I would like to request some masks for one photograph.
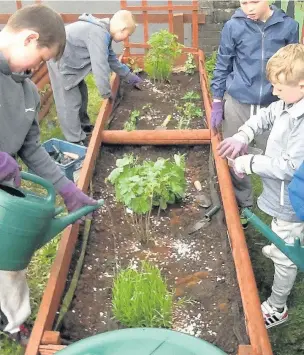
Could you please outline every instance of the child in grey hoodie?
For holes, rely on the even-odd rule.
[[[59,121],[64,135],[67,140],[74,143],[83,143],[86,137],[86,133],[90,133],[92,127],[87,112],[88,94],[84,78],[92,71],[101,96],[106,99],[111,98],[110,75],[112,70],[131,85],[135,85],[140,84],[142,80],[136,75],[130,72],[130,69],[125,65],[119,62],[112,48],[112,40],[119,42],[125,40],[135,31],[136,25],[132,15],[129,11],[121,10],[114,14],[111,19],[99,19],[89,14],[84,14],[79,17],[79,21],[66,26],[67,44],[63,55],[60,61],[56,63],[52,61],[48,62],[49,75],[51,82]]]
[[[52,58],[60,58],[64,50],[66,38],[64,25],[60,15],[44,5],[34,5],[23,8],[14,13],[0,33],[0,152],[0,183],[13,180],[16,186],[21,184],[19,167],[14,157],[18,155],[31,170],[38,175],[52,182],[58,193],[62,196],[68,210],[73,211],[85,205],[94,205],[98,203],[86,195],[72,182],[65,177],[59,168],[40,144],[40,138],[38,120],[38,115],[40,108],[40,98],[36,87],[30,79],[30,70],[39,66],[42,61],[46,61]],[[22,325],[31,312],[28,286],[26,281],[25,270],[16,271],[0,270],[0,329],[6,332],[15,340],[25,342],[26,328]]]
[[[297,216],[293,209],[288,192],[288,187],[295,173],[302,164],[304,156],[304,142],[303,138],[304,126],[304,44],[290,44],[280,50],[268,60],[266,70],[267,76],[273,87],[273,92],[280,100],[261,110],[257,115],[253,116],[241,126],[236,134],[222,141],[218,148],[220,156],[234,158],[238,156],[234,161],[234,170],[236,174],[248,175],[255,173],[261,177],[263,184],[263,191],[257,202],[259,208],[273,218],[271,228],[284,242],[293,244],[296,238],[304,232],[304,224]],[[288,320],[288,312],[286,303],[296,278],[297,268],[295,264],[273,244],[263,247],[262,251],[265,256],[274,262],[275,271],[272,292],[269,298],[262,303],[262,310],[265,322],[266,328],[274,327]],[[244,154],[249,144],[256,135],[260,135],[267,130],[271,130],[264,155]]]

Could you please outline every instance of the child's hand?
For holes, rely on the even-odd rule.
[[[20,168],[15,159],[5,152],[0,152],[0,182],[13,180],[16,187],[19,187],[21,184]]]
[[[140,77],[135,74],[130,72],[127,76],[126,79],[127,83],[133,86],[138,86],[143,83],[143,81]]]
[[[98,202],[85,194],[71,181],[65,185],[58,191],[59,193],[62,197],[66,206],[68,211],[71,212],[75,211],[84,206],[89,205],[96,205]],[[81,223],[81,220],[78,220],[77,223]]]
[[[253,154],[247,154],[249,155],[244,155],[237,157],[234,161],[233,168],[237,176],[242,177],[243,177],[242,174],[246,174],[248,175],[252,174],[252,163],[254,156]]]
[[[218,153],[222,158],[226,158],[227,156],[233,159],[237,156],[246,154],[248,149],[248,144],[247,144],[241,139],[237,139],[237,134],[232,137],[227,138],[222,141],[217,148],[218,152]]]
[[[217,101],[219,102],[214,102],[212,103],[211,120],[211,128],[217,130],[221,124],[223,120],[224,110],[224,105],[223,101]]]

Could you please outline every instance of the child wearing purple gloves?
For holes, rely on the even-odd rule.
[[[125,81],[131,85],[136,86],[142,82],[141,78],[130,71],[129,67],[119,62],[112,48],[112,39],[116,42],[120,42],[128,38],[136,29],[136,24],[132,15],[128,10],[120,10],[114,14],[111,19],[99,19],[89,14],[84,14],[80,16],[78,21],[67,26],[66,27],[67,44],[63,55],[58,64],[52,61],[48,62],[48,67],[59,121],[64,135],[67,140],[71,142],[86,145],[88,140],[87,137],[91,132],[93,127],[87,114],[88,96],[86,84],[84,80],[87,75],[92,71],[98,88],[100,93],[103,98],[111,98],[110,75],[112,71],[116,73]]]
[[[63,175],[60,169],[41,145],[38,121],[38,115],[40,108],[40,98],[36,87],[30,79],[31,70],[39,66],[41,62],[54,58],[59,59],[64,51],[66,40],[64,24],[59,14],[48,7],[41,5],[32,5],[19,10],[12,15],[0,33],[0,120],[1,124],[0,137],[0,182],[11,181],[18,187],[21,183],[19,167],[14,157],[19,156],[28,167],[36,174],[52,182],[56,190],[62,197],[67,208],[71,212],[85,205],[95,205],[97,202],[86,195],[72,182]],[[0,270],[0,329],[8,334],[13,339],[25,344],[28,332],[23,324],[31,312],[28,286],[26,280],[26,270],[14,271],[8,271]]]
[[[269,58],[281,48],[291,43],[299,43],[299,27],[297,22],[288,16],[281,10],[269,5],[267,0],[240,0],[240,7],[225,25],[221,34],[221,40],[217,56],[217,61],[211,86],[213,97],[211,120],[211,126],[215,130],[222,126],[223,139],[229,137],[236,133],[239,127],[247,121],[253,114],[257,114],[260,108],[268,105],[277,100],[272,94],[271,85],[267,79],[265,73],[266,64]],[[253,206],[253,196],[250,178],[246,176],[243,180],[239,178],[231,170],[231,175],[237,201],[240,209]],[[265,148],[267,137],[267,133],[260,137],[255,141],[259,147]],[[247,227],[247,220],[241,215],[242,226]]]

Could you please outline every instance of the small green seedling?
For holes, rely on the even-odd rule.
[[[187,102],[182,106],[178,106],[176,107],[178,112],[179,112],[180,118],[178,124],[178,129],[188,129],[193,119],[197,118],[202,117],[202,110],[198,107],[192,102]]]
[[[195,72],[197,68],[194,59],[194,55],[192,53],[188,53],[186,62],[185,63],[185,70],[186,74],[191,75],[193,75]]]
[[[196,92],[194,91],[190,91],[186,93],[182,98],[182,100],[193,101],[201,99],[200,95]]]
[[[138,110],[133,110],[130,115],[129,119],[124,125],[124,130],[131,131],[136,130],[136,128],[137,122],[140,116],[140,111]]]

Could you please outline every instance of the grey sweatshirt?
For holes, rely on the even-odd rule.
[[[261,134],[265,131],[270,130],[270,134],[267,143],[266,150],[264,155],[254,155],[252,166],[252,171],[262,178],[263,186],[263,191],[257,202],[259,208],[269,215],[290,222],[299,222],[291,205],[288,192],[288,186],[296,171],[302,163],[304,158],[304,141],[303,137],[304,127],[304,98],[298,102],[292,105],[287,105],[281,100],[273,103],[269,106],[260,110],[258,115],[251,116],[239,130],[247,135],[250,141],[257,135]]]
[[[70,181],[64,175],[40,143],[40,135],[38,121],[37,122],[40,105],[40,98],[36,87],[33,82],[29,79],[29,75],[12,73],[7,62],[0,51],[0,147],[0,151],[6,152],[12,155],[17,154],[30,169],[36,174],[52,182],[57,190]]]
[[[110,23],[110,19],[100,19],[88,14],[83,14],[77,22],[67,25],[66,30],[67,41],[64,53],[59,63],[59,70],[62,76],[63,84],[66,91],[74,87],[88,75],[92,71],[98,88],[100,93],[103,98],[107,98],[111,95],[110,80],[110,75],[111,71],[116,72],[120,77],[125,77],[129,74],[130,70],[127,66],[119,62],[112,48],[112,38],[109,31]]]

